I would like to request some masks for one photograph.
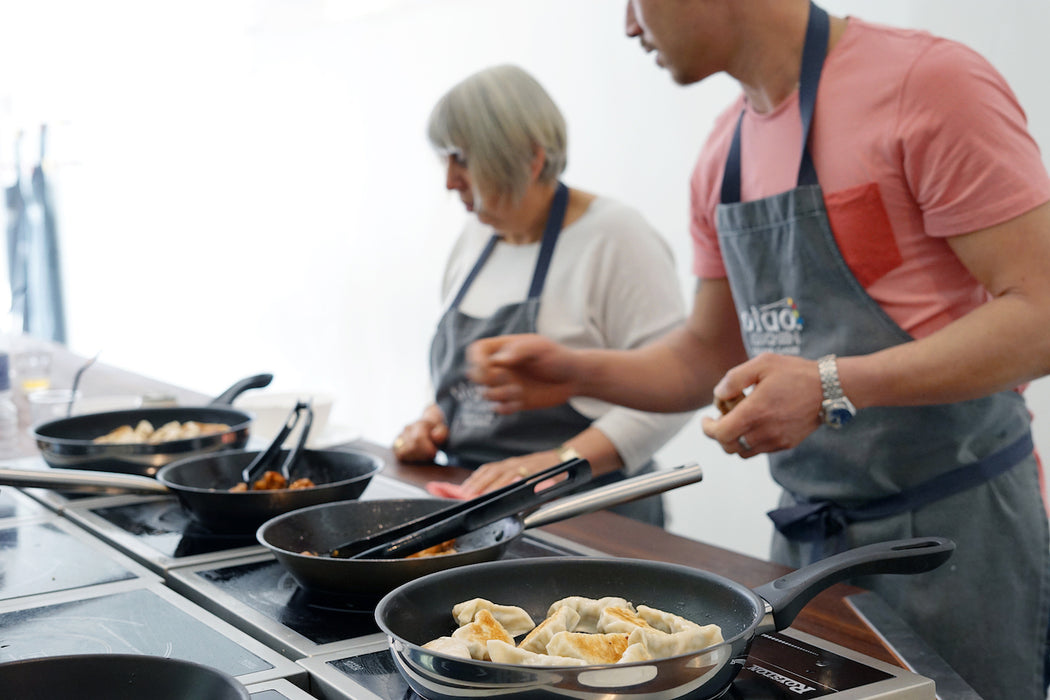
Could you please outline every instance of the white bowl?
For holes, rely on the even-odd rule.
[[[334,396],[329,393],[305,390],[297,392],[278,392],[256,391],[247,392],[234,399],[233,407],[251,414],[253,421],[250,431],[252,442],[260,442],[266,445],[273,441],[290,416],[292,410],[299,400],[310,400],[314,415],[307,446],[313,448],[320,445],[334,401]],[[285,447],[293,447],[301,433],[301,421],[284,442]]]

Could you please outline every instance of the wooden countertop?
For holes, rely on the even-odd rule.
[[[709,571],[751,587],[767,583],[790,571],[785,567],[668,532],[660,528],[602,510],[543,527],[546,531],[613,556],[673,562]],[[905,666],[868,626],[853,611],[844,598],[861,590],[842,583],[827,589],[813,599],[797,617],[792,627],[897,666]],[[85,397],[132,393],[161,392],[171,394],[183,405],[204,405],[213,398],[106,364],[101,359],[83,374],[80,389]],[[460,481],[467,471],[432,465],[411,465],[400,463],[387,447],[363,440],[355,442],[354,446],[377,454],[387,462],[385,475],[418,485],[434,480]],[[55,345],[52,366],[53,385],[68,388],[76,371],[88,360],[73,354],[63,347]],[[39,454],[27,430],[22,430],[21,451],[27,455]],[[24,396],[16,398],[27,429],[29,412]]]

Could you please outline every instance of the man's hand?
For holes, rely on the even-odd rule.
[[[762,354],[729,370],[715,388],[715,403],[726,402],[735,404],[720,418],[705,416],[700,420],[704,433],[719,442],[727,453],[736,453],[746,457],[765,452],[773,452],[794,447],[821,425],[819,414],[823,396],[816,362],[796,357],[772,354]],[[745,398],[739,399],[750,386]]]
[[[526,334],[494,337],[477,341],[468,348],[468,359],[471,366],[467,374],[471,380],[486,387],[485,398],[495,403],[497,413],[508,414],[523,410],[550,407],[563,404],[577,394],[578,381],[574,361],[574,352],[540,335]]]

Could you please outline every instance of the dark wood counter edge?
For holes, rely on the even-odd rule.
[[[785,567],[673,534],[659,528],[603,511],[546,526],[544,530],[591,548],[616,556],[672,562],[713,572],[750,587],[755,587],[777,578],[790,570]],[[862,590],[839,583],[816,596],[797,617],[791,627],[897,666],[905,666],[846,602],[845,597]],[[172,394],[182,405],[204,405],[213,397],[179,387],[115,367],[100,360],[82,375],[81,388],[86,397],[127,393],[162,392]],[[378,455],[390,466],[383,472],[388,476],[420,486],[431,480],[460,481],[467,471],[432,465],[410,465],[400,463],[388,448],[366,440],[358,440],[353,446]],[[69,388],[74,372],[87,360],[55,345],[52,373],[54,387]],[[29,455],[39,454],[27,431],[22,430],[22,453]],[[20,416],[28,417],[28,407],[21,396]],[[215,396],[226,388],[217,387]],[[241,377],[230,377],[231,384]]]
[[[613,556],[671,562],[709,571],[754,588],[775,579],[792,570],[783,566],[670,533],[660,528],[606,511],[601,511],[546,526],[543,530]],[[863,590],[846,584],[836,584],[815,597],[797,617],[791,627],[900,667],[906,667],[856,613],[844,598]],[[380,456],[389,466],[382,472],[387,476],[420,486],[432,480],[461,481],[467,474],[466,470],[432,465],[412,465],[399,462],[389,449],[366,440],[357,440],[352,446]]]

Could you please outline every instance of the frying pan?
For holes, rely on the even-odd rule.
[[[305,489],[232,492],[226,490],[240,481],[241,471],[259,452],[234,450],[187,458],[164,466],[154,478],[124,474],[77,470],[0,468],[0,485],[48,488],[65,491],[101,493],[135,493],[175,495],[192,518],[208,529],[220,533],[251,533],[270,518],[289,511],[318,504],[359,498],[374,474],[384,467],[381,459],[366,452],[345,448],[338,450],[303,450],[293,473],[297,477],[309,477],[317,486]]]
[[[335,597],[351,605],[372,607],[381,597],[401,584],[437,571],[498,559],[525,530],[658,493],[701,480],[703,471],[696,465],[638,476],[558,500],[528,515],[515,514],[457,538],[455,554],[407,559],[345,559],[306,555],[303,551],[326,552],[344,542],[424,516],[455,502],[447,499],[389,499],[326,504],[285,514],[266,522],[257,532],[258,541],[273,552],[279,562],[303,588],[310,592]]]
[[[587,700],[652,697],[669,698],[714,698],[724,692],[742,666],[755,635],[787,627],[814,596],[836,582],[859,575],[925,572],[948,560],[956,545],[948,539],[929,537],[880,543],[850,550],[798,570],[753,590],[722,576],[680,565],[632,559],[578,558],[535,558],[482,563],[436,573],[404,584],[384,597],[376,607],[375,620],[388,637],[395,664],[413,690],[430,700],[498,695],[504,698],[571,697]],[[449,635],[455,627],[451,612],[454,605],[480,596],[496,603],[521,606],[539,623],[553,602],[569,596],[600,597],[617,596],[684,617],[701,625],[719,624],[725,641],[701,651],[664,659],[612,665],[545,668],[466,660],[421,648],[427,641]]]
[[[787,627],[814,596],[836,582],[858,575],[925,572],[948,560],[956,545],[948,539],[932,537],[885,542],[858,548],[825,559],[752,590],[727,578],[686,566],[642,560],[593,558],[548,558],[516,559],[471,565],[437,573],[403,584],[382,599],[375,610],[376,621],[388,638],[396,666],[414,691],[430,700],[500,695],[504,698],[572,697],[587,700],[652,697],[665,698],[714,698],[724,692],[742,666],[755,635]],[[663,659],[611,665],[546,668],[467,660],[421,648],[426,642],[451,633],[456,626],[451,613],[454,604],[480,597],[500,604],[521,606],[539,623],[553,602],[569,596],[596,598],[616,596],[684,617],[701,625],[719,624],[725,641],[701,651]]]
[[[232,408],[231,403],[235,397],[249,389],[265,387],[272,381],[273,374],[260,374],[238,381],[204,407],[164,407],[91,413],[45,422],[33,428],[32,434],[44,460],[50,467],[93,470],[153,476],[163,466],[177,459],[193,455],[243,447],[248,440],[251,414]],[[220,423],[230,426],[226,431],[197,437],[154,444],[98,444],[93,440],[125,425],[135,426],[140,420],[147,420],[157,428],[170,421]]]
[[[128,654],[85,654],[34,658],[0,664],[0,684],[7,698],[30,698],[34,700],[63,700],[67,698],[82,700],[184,700],[188,698],[207,698],[211,700],[248,700],[250,696],[245,687],[225,672],[198,663],[171,658]]]

